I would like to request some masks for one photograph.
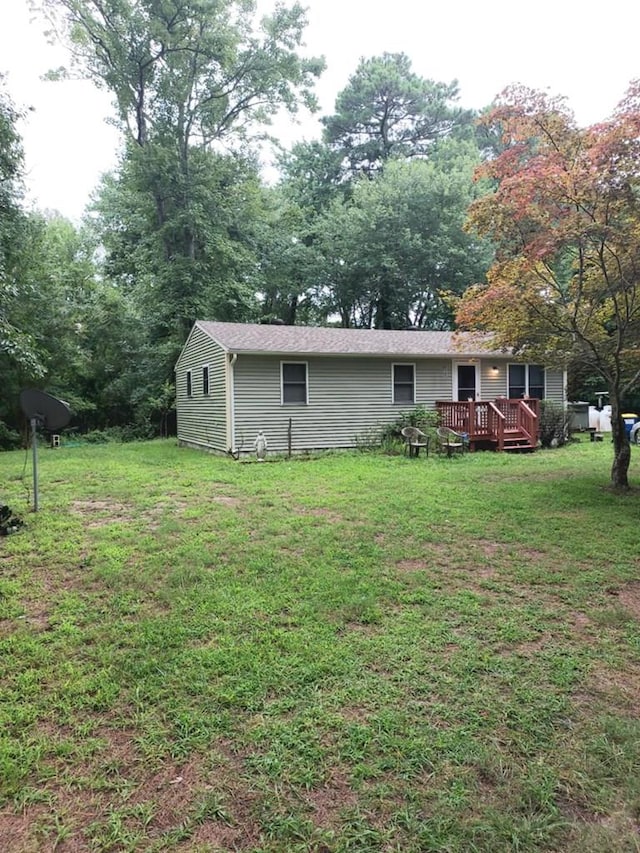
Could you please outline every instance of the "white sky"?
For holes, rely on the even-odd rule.
[[[637,44],[640,27],[640,3],[636,0],[611,0],[602,7],[582,0],[538,0],[534,3],[519,3],[515,0],[394,0],[390,4],[368,0],[301,0],[308,9],[309,26],[305,37],[307,54],[326,56],[327,69],[317,88],[322,114],[332,112],[336,94],[345,86],[361,58],[402,51],[410,57],[416,74],[439,81],[459,80],[462,106],[480,108],[487,105],[507,84],[518,82],[567,97],[580,124],[590,124],[607,117],[624,94],[629,82],[640,75]],[[39,79],[46,70],[64,63],[64,55],[45,44],[42,23],[31,23],[26,0],[3,0],[0,40],[0,72],[8,73],[7,87],[17,105],[33,107],[21,127],[26,156],[29,201],[40,209],[55,209],[78,220],[101,173],[115,166],[118,140],[115,130],[106,124],[111,98],[85,82],[45,83]],[[290,122],[278,128],[286,142],[319,135],[317,120],[312,118],[293,128]],[[271,0],[259,0],[264,8]]]

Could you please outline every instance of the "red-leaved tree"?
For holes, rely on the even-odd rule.
[[[640,82],[633,84],[609,120],[585,129],[579,128],[564,101],[518,86],[507,89],[483,121],[501,134],[499,153],[481,166],[476,177],[489,182],[489,192],[470,206],[468,227],[494,242],[497,256],[485,283],[467,291],[458,305],[457,322],[461,328],[480,329],[494,333],[494,344],[514,350],[527,359],[558,365],[581,363],[603,379],[610,397],[614,458],[611,474],[613,486],[627,488],[630,447],[621,414],[622,398],[640,382]]]

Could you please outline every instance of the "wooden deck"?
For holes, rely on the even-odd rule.
[[[440,415],[441,425],[468,435],[470,450],[482,448],[493,449],[499,451],[532,451],[537,448],[539,428],[539,399],[515,399],[499,398],[493,401],[436,401],[436,408]]]

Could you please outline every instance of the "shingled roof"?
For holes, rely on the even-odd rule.
[[[489,340],[488,336],[466,333],[456,333],[448,331],[401,331],[256,324],[197,321],[196,326],[228,352],[235,353],[299,355],[359,355],[382,356],[477,356],[500,355],[483,347],[483,343]]]

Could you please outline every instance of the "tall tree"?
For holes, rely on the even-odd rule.
[[[72,50],[74,68],[114,95],[118,119],[127,136],[125,164],[119,186],[134,218],[139,210],[146,211],[133,230],[142,249],[138,261],[129,253],[131,278],[142,273],[154,308],[164,326],[164,336],[173,340],[177,350],[203,306],[225,306],[211,315],[223,319],[242,319],[243,275],[230,275],[227,219],[216,232],[220,194],[233,191],[230,172],[214,186],[221,170],[221,144],[236,145],[283,107],[295,111],[300,101],[311,107],[316,104],[311,86],[323,67],[322,60],[302,58],[298,53],[306,20],[301,5],[276,6],[273,14],[254,25],[255,4],[246,0],[40,0],[58,32]],[[173,325],[166,322],[168,313],[179,307]]]
[[[457,82],[443,83],[421,78],[412,71],[411,62],[405,54],[384,53],[381,57],[363,59],[345,87],[337,96],[334,115],[323,119],[325,141],[341,153],[352,173],[374,174],[391,157],[425,157],[432,149],[435,142],[450,135],[465,132],[470,133],[472,113],[454,105],[458,95]]]
[[[289,325],[300,324],[312,324],[323,319],[317,308],[315,289],[321,260],[316,245],[314,222],[317,215],[296,202],[282,187],[268,187],[263,189],[263,204],[255,229],[256,272],[254,283],[260,304],[260,313],[264,321],[281,321]]]
[[[279,164],[282,177],[279,186],[264,188],[264,207],[258,218],[256,250],[258,254],[258,267],[256,289],[260,295],[261,312],[264,319],[273,320],[279,319],[289,324],[322,322],[327,317],[317,297],[322,261],[318,248],[319,228],[322,215],[336,198],[343,199],[349,186],[343,181],[340,158],[330,147],[319,141],[297,143],[280,157]]]
[[[47,14],[58,37],[63,39],[72,52],[73,68],[114,94],[119,120],[136,143],[143,146],[151,139],[170,137],[183,158],[188,158],[191,143],[209,145],[232,132],[237,135],[253,121],[264,123],[283,106],[295,112],[300,98],[307,106],[314,107],[313,82],[325,66],[321,59],[303,59],[297,54],[306,22],[303,8],[296,2],[290,9],[278,4],[271,16],[264,17],[259,27],[253,25],[254,3],[243,0],[38,0],[32,2]],[[67,74],[61,68],[53,76]]]
[[[27,219],[21,208],[22,188],[23,153],[21,139],[17,129],[19,114],[4,86],[4,79],[0,74],[0,373],[18,367],[34,375],[40,374],[42,370],[27,330],[20,326],[13,315],[15,306],[19,304],[21,296],[21,278],[20,271],[25,257],[23,246],[28,228]]]
[[[491,257],[489,247],[462,230],[467,208],[474,197],[473,172],[478,163],[478,153],[473,143],[450,140],[429,161],[391,162],[375,180],[361,179],[354,184],[351,199],[346,204],[336,200],[320,220],[319,231],[321,237],[319,247],[325,259],[325,279],[318,295],[328,314],[338,313],[344,326],[404,329],[410,327],[434,329],[450,328],[453,320],[450,308],[443,298],[445,292],[460,293],[487,270]]]
[[[495,191],[476,200],[470,209],[470,227],[494,241],[498,253],[485,284],[468,291],[463,298],[456,317],[462,327],[487,329],[495,334],[494,346],[509,347],[533,360],[563,363],[576,360],[601,377],[608,390],[612,409],[613,463],[610,477],[615,487],[627,487],[630,449],[621,414],[621,401],[640,381],[640,84],[633,85],[609,121],[581,130],[563,101],[518,86],[507,90],[484,120],[501,128],[503,150],[480,169],[478,174],[494,182]]]
[[[117,175],[105,177],[95,202],[96,224],[106,253],[104,269],[106,275],[143,305],[151,341],[171,341],[181,345],[195,318],[206,316],[229,321],[241,321],[253,316],[256,310],[252,278],[255,261],[251,244],[251,230],[259,205],[258,177],[254,169],[241,158],[219,154],[200,148],[190,152],[190,170],[185,174],[180,170],[172,149],[151,143],[129,152]]]

